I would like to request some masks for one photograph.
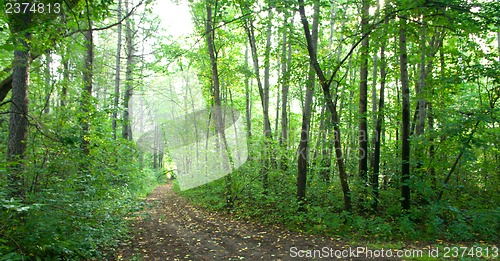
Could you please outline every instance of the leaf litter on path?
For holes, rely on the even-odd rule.
[[[150,207],[146,209],[144,215],[137,215],[131,240],[125,244],[115,253],[113,260],[191,260],[195,261],[214,260],[310,260],[322,259],[331,260],[337,259],[368,260],[365,256],[353,256],[346,258],[334,255],[335,251],[342,251],[346,252],[350,246],[332,238],[315,236],[306,236],[300,233],[289,231],[278,226],[261,225],[245,221],[232,219],[226,215],[206,211],[189,204],[187,200],[175,194],[172,189],[172,184],[165,184],[158,187],[145,199]]]

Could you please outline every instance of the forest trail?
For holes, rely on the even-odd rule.
[[[331,238],[308,236],[286,230],[276,226],[262,225],[232,219],[226,215],[208,212],[189,204],[187,200],[175,194],[172,190],[172,184],[166,184],[157,187],[146,199],[150,206],[146,208],[145,213],[138,216],[133,228],[134,234],[132,239],[116,253],[115,260],[250,260],[301,260],[305,258],[298,258],[298,250],[319,250],[325,248],[336,250],[348,250],[350,246]],[[360,256],[352,260],[362,260],[367,259]],[[303,255],[308,254],[301,251]]]

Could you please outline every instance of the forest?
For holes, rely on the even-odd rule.
[[[160,184],[173,183],[173,192],[198,207],[239,220],[247,220],[268,226],[280,225],[291,231],[358,242],[370,242],[385,246],[400,242],[465,244],[473,246],[498,245],[500,226],[500,1],[489,0],[167,0],[0,0],[0,219],[0,260],[102,260],[134,233],[134,220],[150,206],[143,200]],[[166,27],[163,18],[177,14],[171,25]]]

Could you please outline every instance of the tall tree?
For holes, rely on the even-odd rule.
[[[368,140],[367,117],[368,83],[368,69],[369,47],[369,37],[367,36],[361,41],[360,58],[360,81],[359,94],[360,98],[359,103],[359,133],[358,140],[359,144],[358,153],[358,174],[362,182],[366,185],[367,183],[368,161]],[[361,21],[361,30],[363,34],[366,34],[368,29],[369,9],[369,0],[362,0]]]
[[[281,47],[281,55],[280,59],[281,67],[281,94],[282,98],[281,102],[281,129],[280,134],[279,143],[282,149],[288,149],[288,139],[289,113],[288,106],[291,69],[292,55],[292,45],[290,42],[288,35],[292,36],[293,34],[292,29],[289,25],[289,19],[288,21],[290,15],[286,9],[283,13],[284,17],[283,32]],[[281,169],[286,170],[288,166],[287,165],[288,163],[286,159],[281,158],[279,164]],[[293,24],[293,16],[290,23]],[[278,103],[277,106],[280,106]]]
[[[417,108],[418,116],[418,122],[414,125],[416,125],[416,135],[418,136],[423,135],[425,127],[426,111],[426,101],[424,95],[424,90],[426,83],[426,69],[425,64],[426,66],[427,50],[427,32],[426,28],[425,17],[423,17],[421,22],[422,24],[420,28],[420,57],[418,66],[419,72],[419,81],[416,87],[416,95],[418,98],[418,110]]]
[[[327,106],[332,116],[332,120],[334,131],[334,147],[336,156],[336,160],[339,171],[339,176],[343,192],[345,210],[351,210],[351,198],[349,186],[347,180],[347,175],[344,162],[341,142],[340,127],[340,119],[338,114],[336,102],[333,99],[330,88],[332,81],[327,80],[322,69],[321,68],[317,59],[317,53],[312,46],[314,46],[313,41],[305,11],[305,5],[303,0],[298,0],[300,17],[302,22],[307,44],[307,49],[309,54],[310,62],[314,69],[321,85],[325,99],[327,103]],[[336,75],[335,71],[331,74]]]
[[[298,164],[297,187],[297,199],[301,205],[306,195],[307,173],[309,153],[309,146],[308,146],[310,135],[311,112],[315,83],[315,71],[311,63],[309,70],[306,86],[306,93],[302,115],[302,122],[298,152]],[[317,53],[319,20],[320,12],[320,6],[319,1],[314,1],[314,9],[311,39],[312,49]]]
[[[382,129],[384,121],[384,111],[385,103],[384,101],[385,95],[386,75],[387,77],[386,68],[386,64],[385,51],[387,40],[383,35],[380,48],[380,89],[378,109],[376,116],[375,135],[374,140],[373,169],[371,180],[372,189],[373,189],[374,198],[372,206],[373,210],[377,212],[379,197],[379,182],[380,165],[381,143],[382,145],[381,137]],[[388,18],[385,18],[385,26],[388,22]]]
[[[269,116],[269,110],[268,112],[269,105],[266,101],[269,96],[262,82],[260,74],[259,55],[257,51],[257,44],[255,36],[255,30],[253,18],[246,19],[244,24],[247,35],[253,62],[255,76],[257,81],[257,86],[259,90],[264,117],[264,134],[267,138],[271,136],[271,130]],[[251,13],[250,8],[247,7],[242,10],[244,14]],[[272,21],[270,20],[267,22],[272,23]],[[270,39],[269,44],[270,46]]]
[[[251,122],[252,110],[252,94],[251,96],[252,91],[250,83],[250,70],[248,62],[249,62],[248,52],[248,48],[245,48],[245,104],[246,118],[247,134],[247,138],[250,138],[252,135],[252,126]]]
[[[218,136],[219,144],[218,148],[222,154],[224,159],[223,165],[228,171],[232,169],[233,160],[227,142],[225,131],[225,126],[222,109],[221,94],[221,86],[219,77],[217,56],[214,39],[215,37],[215,31],[213,25],[212,5],[211,0],[207,0],[206,7],[207,18],[206,19],[206,39],[208,51],[210,59],[210,63],[212,78],[213,91],[212,95],[215,108],[214,119],[215,117],[216,131]],[[228,207],[232,207],[233,198],[232,197],[231,180],[230,176],[226,176],[226,189],[225,194]],[[217,0],[215,0],[216,4],[217,7]]]
[[[46,58],[45,71],[45,94],[44,113],[47,113],[46,114],[50,113],[50,102],[53,89],[52,86],[52,79],[51,70],[52,58],[51,51],[47,50],[45,54]]]
[[[498,58],[499,64],[500,62],[500,25],[497,29],[497,44]],[[497,4],[498,2],[499,4],[500,0],[497,0]]]
[[[132,96],[134,87],[133,83],[133,71],[135,67],[135,49],[134,44],[135,24],[132,17],[128,17],[126,21],[126,46],[127,52],[126,75],[125,90],[123,100],[123,109],[122,132],[122,138],[132,140],[132,130],[130,122],[129,107],[129,103]],[[126,0],[126,6],[127,14],[129,11],[129,0]]]
[[[11,196],[24,197],[23,184],[23,178],[22,174],[24,167],[24,162],[27,145],[28,125],[28,112],[29,102],[28,95],[30,71],[31,49],[31,37],[30,26],[32,26],[32,15],[30,12],[9,15],[10,28],[15,47],[11,81],[12,90],[10,112],[9,133],[7,159],[9,170],[8,180]]]
[[[262,158],[262,162],[263,168],[261,169],[262,181],[264,193],[267,193],[268,183],[269,178],[268,173],[270,162],[270,150],[272,135],[269,114],[269,70],[270,62],[269,64],[271,43],[272,23],[273,14],[272,7],[272,3],[269,3],[270,7],[268,11],[268,16],[267,23],[268,23],[266,40],[265,59],[264,84],[263,86],[260,76],[259,56],[257,50],[257,44],[255,36],[255,30],[252,16],[246,19],[244,25],[251,51],[255,74],[263,111],[264,129],[264,154]],[[242,6],[242,10],[243,14],[248,14],[251,12],[249,6]]]
[[[117,15],[118,24],[117,29],[117,42],[115,68],[115,80],[114,99],[114,103],[112,123],[113,138],[116,139],[118,113],[118,109],[120,94],[120,82],[121,62],[122,28],[121,20],[122,14],[122,0],[118,0]]]
[[[266,137],[270,138],[272,133],[270,124],[269,115],[270,85],[270,81],[271,53],[272,29],[274,16],[273,7],[274,9],[273,2],[275,0],[269,0],[269,5],[267,23],[266,37],[266,41],[264,57],[264,86],[263,91],[264,99],[263,103],[264,107],[263,108],[265,116],[268,120],[265,120],[265,128],[264,132]]]
[[[399,49],[400,71],[400,75],[402,98],[402,126],[401,128],[402,132],[401,136],[402,160],[401,185],[401,195],[402,199],[401,203],[402,209],[409,210],[410,206],[410,198],[411,192],[409,183],[410,181],[410,111],[410,95],[408,71],[407,48],[407,39],[406,35],[407,29],[407,15],[401,15],[399,22]]]
[[[80,120],[81,130],[82,131],[81,136],[82,142],[81,147],[85,155],[90,154],[90,118],[91,114],[90,111],[92,104],[93,76],[94,47],[93,34],[93,22],[91,16],[91,9],[90,4],[88,0],[85,1],[86,15],[86,23],[88,27],[84,32],[85,50],[84,60],[83,79],[83,90],[81,94],[81,99],[82,115]]]
[[[68,90],[67,85],[69,84],[70,78],[70,67],[69,50],[70,50],[69,46],[64,46],[66,47],[61,48],[63,51],[61,58],[63,67],[62,70],[63,80],[60,92],[60,105],[61,107],[65,107],[67,102],[67,92]],[[67,25],[67,18],[65,14],[63,12],[62,17],[62,23],[66,25]]]
[[[68,91],[67,84],[69,83],[70,79],[70,63],[68,55],[69,49],[70,48],[66,48],[65,53],[62,57],[63,73],[63,83],[61,87],[60,102],[61,107],[65,107],[67,102]]]

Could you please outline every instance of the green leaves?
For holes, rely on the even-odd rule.
[[[12,211],[21,212],[28,211],[31,207],[32,206],[27,206],[22,204],[20,201],[16,200],[13,198],[9,199],[11,200],[2,199],[0,200],[2,208],[8,211]]]

